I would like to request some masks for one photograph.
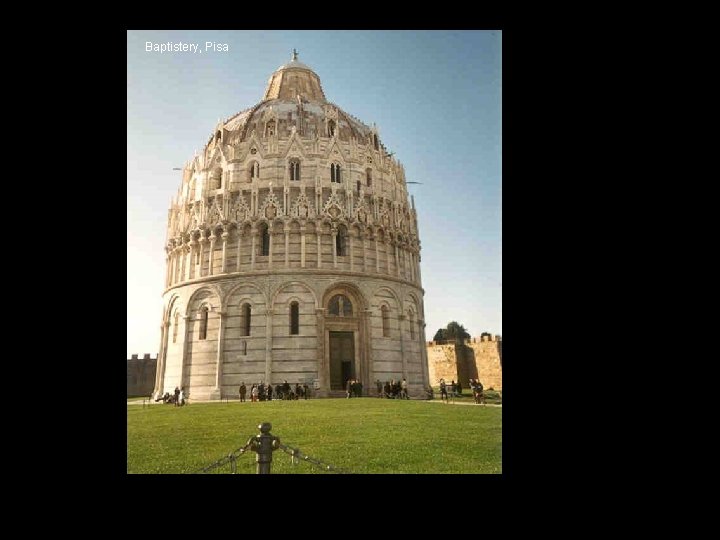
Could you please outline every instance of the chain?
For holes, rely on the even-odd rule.
[[[232,474],[236,473],[237,468],[236,461],[238,457],[246,452],[250,446],[251,442],[254,437],[250,437],[246,445],[235,450],[224,457],[207,466],[195,471],[195,474],[207,472],[230,463],[231,471]]]
[[[300,449],[291,447],[281,443],[278,448],[290,455],[292,464],[297,464],[301,460],[305,461],[323,470],[328,471],[335,472],[339,474],[352,474],[351,472],[345,469],[339,468],[316,459],[302,453]]]

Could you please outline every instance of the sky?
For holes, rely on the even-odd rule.
[[[290,60],[293,48],[298,50],[298,59],[318,73],[327,99],[368,125],[376,122],[382,143],[405,167],[406,176],[409,194],[414,195],[421,245],[421,267],[427,340],[453,319],[464,325],[473,337],[485,332],[502,335],[501,201],[502,173],[502,52],[501,31],[127,31],[127,354],[158,354],[165,270],[166,231],[169,206],[181,183],[181,167],[205,144],[218,121],[261,102],[270,74]],[[147,51],[147,42],[160,45],[170,43],[199,44],[198,52]]]

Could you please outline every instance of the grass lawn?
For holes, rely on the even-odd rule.
[[[262,402],[198,403],[182,407],[159,404],[145,409],[136,405],[127,406],[127,473],[188,473],[210,464],[245,444],[250,436],[258,434],[257,425],[266,421],[272,423],[272,431],[285,445],[297,447],[309,456],[356,473],[501,473],[502,435],[502,409],[498,407],[466,406],[447,406],[419,401],[360,398]],[[326,473],[304,462],[292,466],[288,454],[278,450],[273,454],[272,473]],[[249,452],[239,457],[237,463],[237,473],[255,473],[255,454]],[[221,472],[230,472],[226,465]]]

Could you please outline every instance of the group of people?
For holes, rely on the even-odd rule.
[[[376,381],[377,392],[379,398],[396,399],[409,399],[407,382],[404,377],[401,382],[393,379],[391,381],[387,381],[383,384],[378,378]]]
[[[165,404],[173,404],[176,406],[182,406],[186,404],[185,396],[184,387],[181,388],[175,387],[173,394],[167,392],[163,395],[154,400],[157,402],[161,401]]]
[[[297,400],[303,398],[307,400],[310,392],[308,385],[296,383],[293,390],[286,379],[282,384],[277,384],[274,390],[271,384],[266,385],[263,383],[253,384],[250,389],[250,396],[251,402],[264,401],[272,401],[274,395],[276,400]],[[246,384],[243,381],[239,388],[240,401],[245,403],[247,392]]]
[[[456,384],[453,379],[448,386],[443,378],[439,382],[441,399],[448,402],[448,392],[450,392],[454,397],[462,394],[462,387],[459,380]],[[484,389],[482,383],[477,379],[470,379],[469,383],[472,390],[474,399],[476,404],[485,404],[485,399],[483,391]]]
[[[352,397],[362,397],[363,386],[361,381],[356,379],[348,379],[346,386],[346,394],[348,399]]]
[[[470,386],[473,392],[473,396],[476,404],[486,404],[485,399],[484,392],[484,388],[481,382],[477,379],[470,379]]]

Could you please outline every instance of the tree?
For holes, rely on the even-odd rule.
[[[463,325],[455,321],[453,321],[448,324],[446,328],[439,328],[434,337],[434,341],[453,341],[460,342],[471,337]]]
[[[445,333],[447,341],[452,339],[457,342],[461,342],[471,337],[463,325],[455,321],[451,321],[447,326]]]

